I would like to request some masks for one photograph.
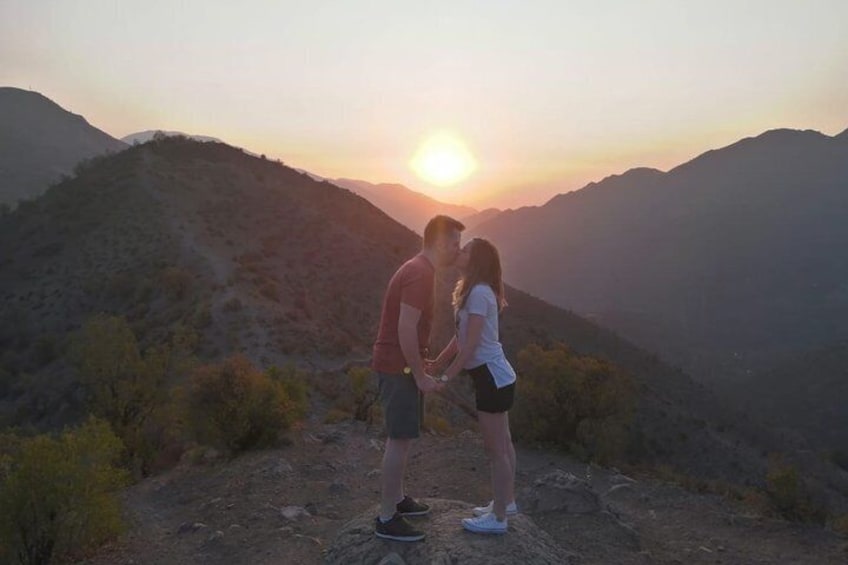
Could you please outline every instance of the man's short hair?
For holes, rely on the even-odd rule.
[[[425,228],[423,241],[424,247],[432,247],[438,238],[442,236],[447,235],[454,230],[461,232],[465,229],[464,224],[446,215],[437,215],[428,222]]]

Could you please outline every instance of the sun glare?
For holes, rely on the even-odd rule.
[[[477,162],[462,140],[457,136],[448,132],[439,132],[425,139],[421,144],[410,162],[411,169],[423,180],[431,184],[444,187],[456,184],[470,176],[477,169]]]

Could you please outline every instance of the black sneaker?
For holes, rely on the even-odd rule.
[[[381,538],[399,541],[408,542],[420,541],[426,537],[424,533],[416,529],[402,516],[396,512],[393,517],[387,522],[383,523],[378,516],[375,520],[375,532],[376,536]]]
[[[430,510],[429,505],[419,502],[408,496],[405,496],[403,500],[396,505],[396,509],[399,514],[403,516],[422,516],[428,514]]]

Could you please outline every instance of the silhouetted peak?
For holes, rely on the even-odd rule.
[[[829,137],[820,132],[812,129],[800,130],[785,128],[778,129],[768,130],[753,138],[747,138],[745,139],[766,140],[770,141],[772,140],[787,141],[792,140],[823,139]]]
[[[19,118],[22,114],[51,112],[50,116],[60,114],[64,117],[73,120],[77,120],[83,123],[88,124],[87,120],[81,115],[70,112],[66,110],[50,99],[39,92],[21,89],[14,87],[0,87],[0,111],[15,113]]]
[[[53,103],[51,100],[39,92],[12,87],[0,87],[0,100],[39,100]]]
[[[638,186],[657,181],[665,175],[665,173],[657,169],[646,167],[638,167],[627,170],[623,173],[610,175],[598,182],[590,182],[582,188],[578,190],[557,195],[550,199],[545,205],[557,203],[573,197],[586,193],[587,191],[606,190],[618,190]]]
[[[649,167],[637,167],[628,170],[621,174],[615,174],[607,176],[598,183],[599,185],[604,184],[628,182],[639,182],[647,180],[652,180],[663,176],[665,172]]]
[[[830,137],[815,130],[799,130],[783,128],[766,131],[757,136],[744,138],[730,145],[717,149],[708,151],[683,164],[671,170],[668,174],[675,175],[697,171],[703,168],[712,170],[725,168],[735,161],[740,167],[752,157],[766,158],[772,161],[780,151],[795,151],[799,149],[808,148],[831,141]]]

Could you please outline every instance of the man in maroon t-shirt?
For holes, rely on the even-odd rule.
[[[412,440],[419,437],[423,410],[422,393],[440,391],[443,385],[424,372],[424,359],[428,345],[433,314],[435,277],[435,268],[452,265],[459,253],[461,232],[465,229],[463,224],[446,216],[436,216],[426,225],[422,251],[399,268],[390,281],[384,297],[379,331],[374,345],[372,367],[379,379],[380,395],[386,427],[387,437],[382,465],[381,482],[382,491],[380,514],[375,521],[375,532],[378,537],[402,541],[416,541],[424,538],[424,534],[412,526],[403,516],[427,515],[430,507],[404,494],[403,479]]]

